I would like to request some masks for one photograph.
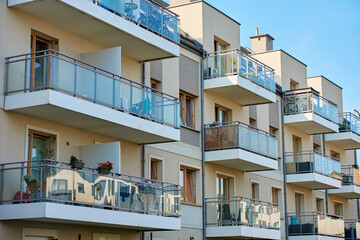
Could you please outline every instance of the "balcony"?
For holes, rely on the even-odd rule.
[[[338,146],[342,148],[347,150],[354,149],[360,149],[360,118],[357,116],[351,113],[347,112],[348,113],[340,113],[339,116],[339,133],[330,134],[326,134],[325,137],[325,141]]]
[[[219,95],[241,105],[251,105],[269,103],[274,103],[276,100],[275,92],[276,90],[276,86],[274,78],[274,70],[255,59],[238,50],[234,50],[222,51],[208,54],[204,61],[204,89]]]
[[[278,153],[277,140],[275,136],[269,133],[240,122],[229,122],[225,123],[215,123],[205,125],[205,162],[213,163],[244,171],[253,171],[276,170],[278,169]]]
[[[176,141],[180,141],[180,113],[179,100],[164,93],[158,92],[145,86],[106,71],[81,61],[51,50],[6,58],[6,73],[5,110],[17,112],[75,127],[137,143],[148,143]]]
[[[250,238],[261,239],[281,239],[280,226],[280,222],[281,216],[279,207],[270,203],[251,199],[242,197],[230,197],[226,198],[210,198],[206,199],[206,238],[245,238],[252,239]]]
[[[303,151],[305,152],[291,153],[285,153],[286,173],[287,183],[291,183],[312,189],[322,189],[341,188],[341,181],[340,160],[322,154],[314,151]]]
[[[358,165],[352,165],[350,166],[342,166],[341,169],[342,183],[342,187],[339,189],[332,189],[327,192],[330,194],[337,195],[346,198],[352,199],[356,199],[360,198],[360,176],[359,172]]]
[[[44,1],[30,0],[9,0],[7,5],[11,8],[15,8],[48,22],[109,48],[113,47],[122,46],[124,54],[139,61],[146,61],[179,56],[179,48],[178,44],[180,40],[179,21],[178,16],[172,12],[148,0],[48,0]]]
[[[319,95],[320,94],[311,88],[307,89],[302,89],[291,91],[286,92],[284,107],[284,123],[288,125],[299,129],[300,130],[309,134],[317,134],[338,132],[338,113],[337,106]]]
[[[358,220],[352,219],[345,219],[345,240],[355,240],[360,239],[360,223]]]
[[[326,215],[321,213],[293,213],[287,215],[288,223],[288,234],[290,240],[296,240],[300,239],[305,240],[321,239],[325,240],[338,239],[344,239],[345,235],[344,228],[344,221],[341,217],[335,216]]]
[[[92,225],[112,227],[162,231],[163,230],[180,230],[181,226],[180,211],[180,188],[176,185],[121,174],[111,173],[107,175],[97,173],[95,169],[88,168],[78,169],[71,169],[68,164],[49,160],[1,164],[1,187],[0,210],[0,220],[24,220]]]

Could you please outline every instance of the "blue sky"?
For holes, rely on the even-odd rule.
[[[206,0],[207,2],[241,23],[241,46],[251,47],[249,36],[255,35],[255,28],[258,27],[260,34],[268,33],[275,38],[274,45],[274,49],[282,49],[297,58],[308,66],[308,76],[323,75],[343,88],[343,93],[344,111],[348,111],[353,112],[354,108],[360,111],[360,0]]]

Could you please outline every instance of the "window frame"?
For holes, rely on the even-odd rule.
[[[228,122],[230,121],[229,119],[229,115],[230,109],[217,104],[215,104],[215,122],[222,123]],[[219,121],[220,117],[220,111],[221,111],[225,112],[226,120],[225,122],[221,122]]]
[[[271,188],[272,194],[272,203],[277,206],[279,205],[279,193],[281,189],[274,187]],[[276,197],[276,203],[274,200]]]
[[[217,174],[216,178],[220,180],[222,179],[227,180],[228,182],[227,193],[229,194],[226,196],[222,196],[221,192],[222,192],[221,184],[220,181],[218,183],[216,187],[219,192],[219,196],[218,197],[223,199],[225,197],[229,199],[230,197],[230,179],[232,178],[221,174]]]
[[[197,169],[181,165],[180,168],[179,172],[181,175],[181,171],[183,171],[183,184],[182,182],[183,191],[181,191],[181,201],[182,203],[191,204],[196,204],[196,173]],[[186,175],[189,171],[192,175],[193,173],[193,201],[188,201],[187,198],[187,191],[188,187],[186,181]]]
[[[180,91],[179,97],[180,95],[181,114],[182,126],[190,128],[195,129],[196,125],[195,117],[196,113],[195,102],[196,96],[193,95],[183,91]],[[192,122],[192,126],[188,126],[186,121],[187,117],[187,100],[190,100],[191,110],[192,115],[191,118]]]

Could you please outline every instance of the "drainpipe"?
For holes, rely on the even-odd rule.
[[[329,214],[328,203],[328,189],[325,189],[325,208],[326,214]],[[323,149],[322,149],[324,156],[326,152],[325,140],[325,136],[326,135],[322,134],[322,141]]]
[[[201,62],[201,136],[202,166],[202,216],[203,236],[203,240],[206,240],[206,222],[205,224],[206,219],[206,215],[205,192],[205,143],[204,122],[204,87],[203,64],[203,60],[205,57],[205,53],[203,53],[203,58]]]
[[[145,148],[145,144],[141,144],[140,146],[141,150],[141,166],[142,164],[141,173],[141,177],[144,178],[145,178]],[[145,62],[143,62],[141,63],[142,67],[142,74],[141,76],[142,80],[142,84],[145,85]],[[145,235],[144,231],[140,230],[140,238],[141,240],[145,240]],[[151,235],[152,237],[152,233],[150,233]]]
[[[285,214],[284,212],[285,231],[285,240],[288,240],[288,225],[287,212],[288,214],[287,205],[287,183],[286,172],[285,153],[285,139],[284,120],[284,105],[285,95],[282,91],[281,96],[281,115],[282,135],[282,152],[283,158],[282,156],[283,163],[283,167],[284,187],[284,208]]]
[[[360,202],[358,198],[357,200],[357,210],[358,220],[360,220]],[[354,153],[354,164],[358,165],[357,164],[357,151],[355,148]]]

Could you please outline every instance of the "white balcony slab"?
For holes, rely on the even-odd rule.
[[[267,239],[281,239],[281,234],[280,230],[276,229],[270,229],[257,227],[247,226],[217,226],[215,227],[206,227],[206,237],[209,238],[244,238]]]
[[[204,80],[204,89],[212,92],[221,96],[237,103],[241,105],[251,105],[268,103],[272,103],[276,102],[276,98],[275,93],[263,87],[262,87],[251,81],[238,75],[233,75],[229,76]]]
[[[213,163],[240,170],[245,171],[255,171],[274,170],[278,170],[278,161],[274,159],[242,149],[230,149],[226,150],[209,151],[205,152],[205,162]]]
[[[72,32],[85,38],[91,40],[109,48],[114,47],[121,46],[124,54],[133,58],[139,61],[148,61],[156,59],[160,59],[179,56],[180,49],[178,45],[130,21],[94,4],[91,0],[45,0],[41,1],[35,0],[8,0],[8,6],[15,8],[41,19]]]
[[[326,236],[322,235],[303,235],[301,236],[289,236],[288,239],[291,240],[341,240],[345,238],[341,237]]]
[[[286,175],[286,179],[287,183],[291,183],[297,185],[312,189],[326,189],[341,188],[341,180],[317,173],[303,173],[299,174],[288,174]]]
[[[98,208],[94,208],[61,204],[53,203],[44,203],[9,204],[11,205],[0,205],[0,220],[23,220],[42,221],[64,223],[89,225],[122,228],[148,230],[161,230],[168,231],[181,229],[181,218],[167,217],[120,211],[115,211]]]
[[[354,133],[350,131],[348,132],[343,132],[330,134],[326,134],[325,137],[325,141],[338,146],[342,148],[347,150],[354,149],[360,149],[360,135]]]
[[[114,137],[136,143],[155,143],[176,141],[180,141],[180,130],[173,127],[152,121],[91,102],[52,90],[44,90],[28,93],[23,93],[11,95],[5,97],[5,111],[13,111],[52,121],[93,132]]]
[[[335,133],[339,132],[338,131],[338,124],[324,118],[319,115],[312,112],[308,112],[310,113],[304,113],[289,115],[284,116],[284,123],[287,125],[291,126],[309,134]]]
[[[328,193],[331,194],[346,198],[351,199],[356,199],[360,198],[360,186],[354,185],[344,185],[339,189],[332,189],[328,190]]]

